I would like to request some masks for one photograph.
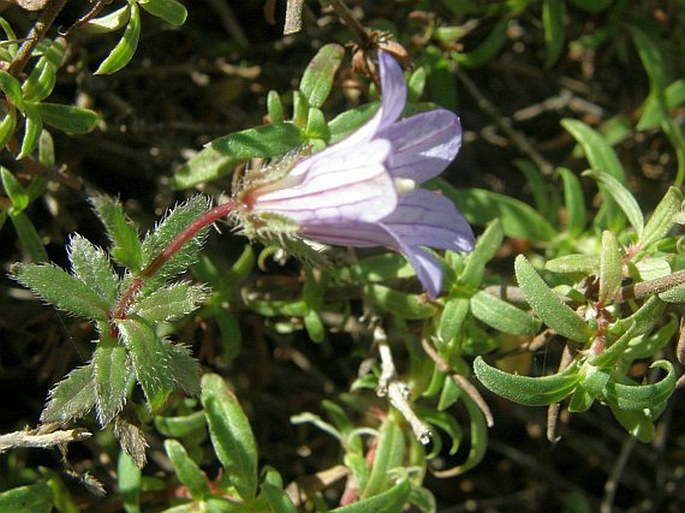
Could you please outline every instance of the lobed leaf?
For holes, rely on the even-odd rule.
[[[78,279],[52,264],[15,264],[12,268],[12,276],[20,283],[31,290],[45,301],[66,312],[92,320],[107,320],[110,305],[88,286]]]
[[[95,387],[96,409],[97,419],[100,425],[104,427],[109,424],[122,409],[125,403],[131,383],[132,373],[130,368],[126,349],[115,341],[108,344],[101,341],[94,353],[92,362]]]
[[[230,391],[221,377],[215,374],[205,374],[202,378],[202,403],[204,407],[213,446],[227,477],[243,499],[247,501],[255,497],[258,483],[257,464],[258,457],[255,439],[248,420],[237,399]]]
[[[179,319],[197,309],[209,296],[209,290],[203,286],[186,283],[176,283],[162,287],[134,303],[129,312],[144,318],[149,322],[154,323]]]
[[[569,395],[576,387],[580,379],[576,367],[572,366],[562,373],[540,377],[533,377],[510,374],[488,365],[482,357],[478,356],[474,362],[474,371],[476,376],[486,388],[498,395],[514,402],[528,406],[546,406],[559,402]]]
[[[101,249],[93,245],[86,239],[75,233],[71,238],[67,250],[73,275],[99,295],[103,302],[109,305],[113,305],[117,299],[119,278],[113,269],[107,254]]]
[[[533,267],[523,255],[518,255],[515,261],[515,270],[517,281],[532,309],[543,322],[562,336],[580,343],[586,343],[589,339],[590,333],[587,325],[573,310],[563,303],[557,294],[551,289],[547,285],[537,273]]]
[[[172,356],[168,345],[159,338],[150,324],[139,318],[129,318],[125,319],[116,319],[115,323],[128,352],[133,369],[149,403],[154,411],[161,407],[175,387]]]
[[[133,222],[128,219],[120,203],[105,195],[91,196],[91,202],[95,211],[106,229],[109,238],[113,245],[110,252],[116,262],[137,274],[142,271],[142,250],[137,229]]]
[[[40,418],[42,423],[58,422],[65,423],[73,419],[77,419],[84,416],[94,407],[96,399],[94,381],[94,367],[92,362],[70,372],[66,377],[51,389],[47,401]]]

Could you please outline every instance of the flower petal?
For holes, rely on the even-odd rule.
[[[395,210],[387,217],[382,220],[381,224],[397,240],[408,246],[426,246],[434,248],[464,251],[472,251],[474,242],[474,235],[470,226],[455,206],[452,201],[435,192],[422,189],[415,189],[401,197]]]
[[[405,107],[407,98],[407,88],[402,69],[398,62],[388,53],[379,50],[379,62],[382,98],[381,106],[374,116],[363,126],[345,139],[330,147],[334,151],[353,149],[359,144],[374,138],[378,131],[390,126],[400,117]]]
[[[303,227],[310,223],[375,222],[391,213],[397,205],[397,195],[393,180],[383,164],[392,146],[383,139],[364,143],[351,152],[329,152],[328,148],[317,154],[320,158],[305,159],[296,165],[294,170],[280,183],[274,183],[252,193],[250,198],[252,209],[255,213],[265,212],[281,215]]]
[[[383,228],[377,223],[368,223],[358,222],[356,223],[332,224],[309,224],[301,229],[301,235],[306,238],[332,245],[360,247],[369,247],[384,246],[398,249],[395,239]]]
[[[401,252],[405,255],[414,269],[424,289],[432,299],[436,297],[441,293],[443,273],[439,262],[435,257],[419,247],[411,246],[401,243],[400,248]]]
[[[390,140],[393,146],[388,162],[390,173],[394,176],[400,178],[408,178],[420,183],[439,175],[455,157],[461,146],[462,134],[461,125],[457,116],[453,113],[444,109],[440,109],[421,113],[383,128],[377,132],[376,137]]]

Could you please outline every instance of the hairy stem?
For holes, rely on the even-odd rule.
[[[196,219],[167,246],[142,272],[140,276],[135,277],[127,290],[121,295],[117,304],[111,314],[112,319],[122,319],[126,317],[127,311],[135,295],[144,283],[144,280],[151,277],[166,263],[189,241],[196,236],[199,231],[226,217],[234,211],[238,205],[237,200],[231,200],[209,210]]]

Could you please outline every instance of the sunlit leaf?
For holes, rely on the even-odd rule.
[[[471,297],[470,308],[473,315],[482,322],[502,332],[522,336],[532,336],[536,334],[540,327],[540,323],[530,315],[516,307],[484,291],[479,291]]]
[[[328,97],[332,88],[335,77],[335,73],[340,65],[345,54],[344,48],[338,44],[332,43],[323,46],[312,59],[303,73],[300,83],[299,88],[302,93],[306,97],[310,107],[320,108]]]
[[[138,4],[146,11],[172,25],[179,26],[183,25],[187,17],[187,11],[184,5],[175,0],[137,0]]]
[[[644,225],[643,215],[639,205],[632,194],[623,183],[605,171],[599,170],[584,171],[583,176],[589,176],[596,180],[599,184],[603,185],[605,193],[611,197],[621,209],[638,235],[642,232]]]
[[[45,483],[39,483],[30,485],[17,487],[0,493],[0,511],[16,513],[50,513],[53,508],[53,493],[49,486]]]
[[[87,109],[70,105],[41,102],[34,105],[43,121],[43,122],[65,132],[75,134],[84,134],[93,130],[96,126],[100,116],[94,111]]]
[[[95,75],[108,74],[112,74],[118,71],[127,65],[133,56],[137,48],[141,29],[140,15],[137,1],[128,0],[130,11],[129,19],[121,39],[100,65],[94,73]]]
[[[126,349],[113,340],[110,344],[100,343],[94,352],[93,361],[93,377],[95,382],[96,410],[98,421],[103,427],[110,423],[123,407],[128,393],[128,388],[131,381],[131,376]]]
[[[93,366],[92,362],[70,372],[66,377],[51,389],[47,401],[40,418],[42,423],[57,422],[64,423],[84,416],[94,407],[96,398],[93,374]]]
[[[113,305],[116,300],[118,292],[118,276],[114,271],[108,256],[104,251],[77,234],[71,238],[67,249],[73,275],[98,294],[106,304]]]
[[[168,439],[164,441],[164,448],[171,462],[177,477],[182,484],[186,486],[192,498],[196,500],[201,500],[209,496],[212,492],[206,475],[200,469],[197,464],[189,455],[181,443],[173,439]]]

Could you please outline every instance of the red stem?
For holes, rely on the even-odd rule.
[[[145,278],[150,278],[167,262],[190,240],[202,229],[228,216],[238,205],[237,200],[232,200],[217,206],[209,210],[196,219],[182,232],[142,271],[141,275],[135,277],[127,290],[121,295],[117,304],[111,314],[111,319],[122,319],[126,318],[128,309],[132,301],[134,296],[143,284]]]

